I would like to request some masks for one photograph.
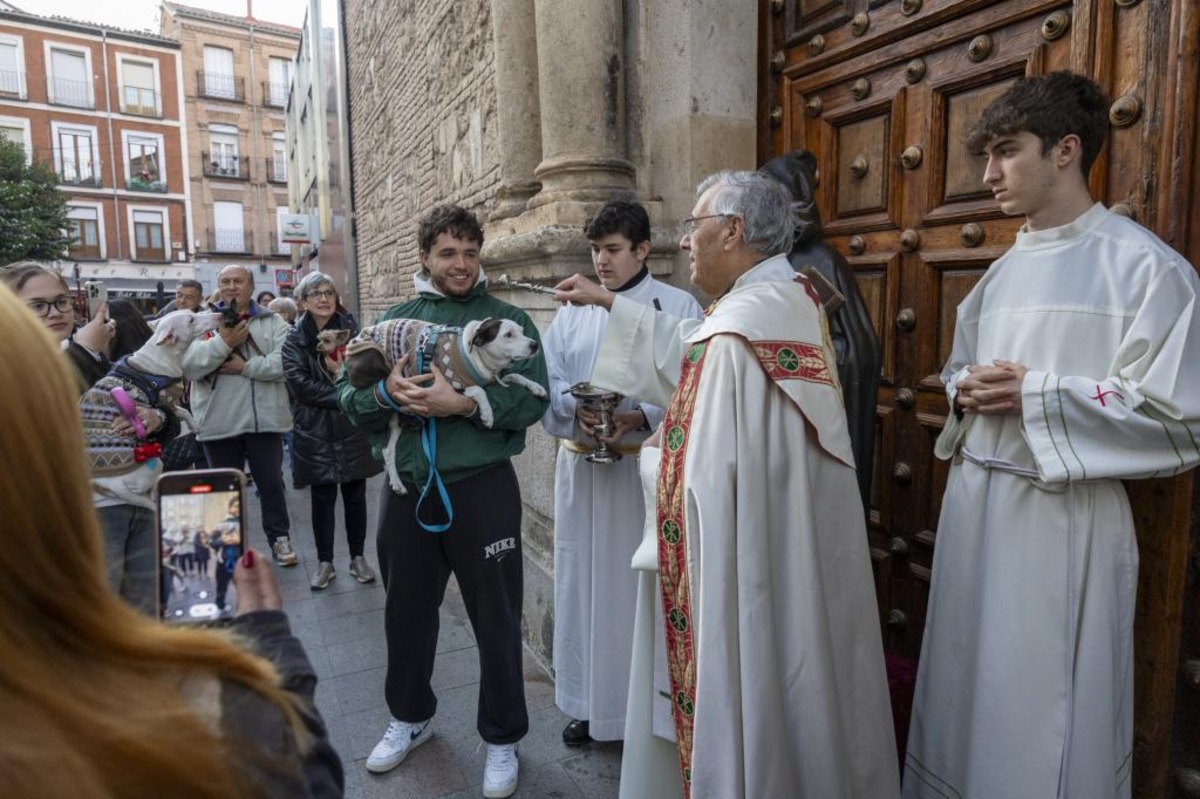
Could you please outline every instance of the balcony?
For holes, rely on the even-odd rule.
[[[25,100],[27,97],[25,73],[21,71],[11,70],[0,70],[0,98]]]
[[[126,189],[132,191],[162,193],[167,193],[168,189],[166,181],[159,178],[159,174],[147,172],[144,172],[126,177]]]
[[[286,160],[279,158],[271,158],[269,157],[265,159],[267,180],[271,183],[287,184],[287,164]]]
[[[89,109],[95,109],[95,102],[91,82],[56,78],[49,78],[49,103],[54,104]]]
[[[283,108],[287,107],[288,91],[288,84],[270,82],[264,81],[262,84],[262,93],[263,103],[264,107]]]
[[[210,229],[206,230],[207,236],[208,252],[214,253],[253,254],[253,232],[241,229]]]
[[[209,152],[202,152],[202,169],[204,177],[233,180],[249,180],[249,156],[210,156]]]
[[[121,111],[126,114],[148,117],[160,118],[158,93],[151,89],[126,86],[122,88]]]
[[[198,94],[202,97],[244,103],[245,99],[244,79],[233,75],[207,72],[200,69],[197,73],[197,80]]]

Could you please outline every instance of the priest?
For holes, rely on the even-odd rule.
[[[704,320],[682,320],[623,299],[576,275],[559,283],[556,299],[610,308],[593,384],[666,405],[655,511],[671,696],[684,793],[698,799],[793,796],[839,799],[885,799],[898,796],[898,769],[864,520],[835,363],[818,294],[786,259],[793,237],[789,192],[774,179],[751,172],[721,172],[703,181],[679,246],[690,253],[691,282],[715,299]]]

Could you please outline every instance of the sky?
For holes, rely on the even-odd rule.
[[[59,15],[134,30],[150,29],[157,34],[160,0],[107,0],[101,3],[94,0],[8,0],[19,9],[42,16]],[[248,2],[252,3],[253,16],[259,20],[280,23],[297,27],[302,26],[308,0],[180,0],[181,4],[239,16],[246,16]]]

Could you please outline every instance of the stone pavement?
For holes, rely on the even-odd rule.
[[[384,591],[379,581],[362,586],[350,576],[340,500],[335,545],[336,578],[325,591],[311,592],[308,582],[317,565],[312,529],[309,492],[291,490],[289,473],[285,477],[292,523],[292,538],[301,562],[296,568],[274,569],[294,632],[302,640],[320,678],[315,700],[346,769],[346,796],[350,799],[401,797],[413,799],[480,797],[485,753],[475,727],[479,680],[477,648],[457,586],[452,579],[442,608],[439,644],[432,682],[439,699],[434,738],[413,752],[400,767],[382,776],[368,773],[364,761],[386,727],[390,717],[383,698],[386,651],[383,628]],[[617,796],[621,754],[620,743],[593,744],[574,750],[561,744],[561,731],[570,719],[555,707],[553,680],[527,653],[525,661],[526,694],[531,729],[520,745],[521,767],[517,798],[605,799]],[[377,569],[375,533],[382,476],[368,482],[368,527],[365,557]],[[251,486],[247,503],[251,545],[260,552],[267,552],[259,505]]]

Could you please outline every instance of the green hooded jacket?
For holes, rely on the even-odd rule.
[[[484,388],[494,415],[492,428],[484,427],[477,412],[471,417],[453,416],[437,418],[437,467],[443,481],[448,484],[466,478],[507,460],[524,450],[526,428],[538,422],[548,407],[548,400],[537,397],[521,386],[493,383]],[[402,318],[458,327],[490,317],[511,319],[522,325],[525,335],[541,343],[538,330],[524,311],[489,295],[481,269],[481,278],[468,295],[461,297],[445,296],[423,275],[415,276],[418,297],[391,308],[378,321]],[[340,406],[352,423],[368,434],[375,458],[381,462],[390,431],[389,423],[392,413],[379,407],[373,388],[354,389],[344,373],[337,382]],[[397,470],[403,480],[419,488],[424,485],[428,472],[428,462],[422,449],[420,431],[402,427],[396,451]],[[548,385],[547,367],[541,349],[534,357],[516,363],[505,373],[519,373],[544,387]]]

